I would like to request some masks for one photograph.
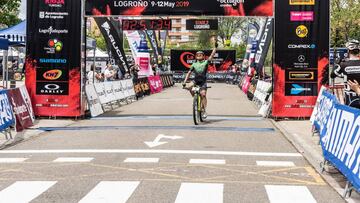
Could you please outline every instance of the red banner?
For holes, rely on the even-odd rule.
[[[8,97],[12,106],[16,119],[16,131],[18,132],[22,131],[27,128],[31,127],[33,125],[33,121],[31,115],[31,114],[25,101],[20,90],[21,89],[15,88],[17,89],[11,89],[7,90]]]
[[[163,84],[159,75],[155,76],[149,76],[148,79],[150,86],[151,94],[153,94],[161,92],[163,89]]]

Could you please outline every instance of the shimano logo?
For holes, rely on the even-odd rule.
[[[316,45],[314,44],[289,44],[288,47],[290,49],[315,49],[316,47]]]
[[[65,59],[52,59],[40,58],[39,61],[41,63],[46,63],[61,64],[66,64],[67,62],[67,60]]]

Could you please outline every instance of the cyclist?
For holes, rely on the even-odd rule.
[[[341,62],[335,66],[335,69],[331,75],[332,78],[339,77],[344,78],[345,92],[345,101],[346,105],[357,108],[360,108],[360,102],[359,97],[353,89],[352,91],[351,84],[352,84],[356,81],[360,81],[360,45],[359,41],[355,40],[350,40],[350,41],[346,43],[346,47],[348,50],[349,58]]]
[[[200,87],[200,92],[202,103],[202,107],[203,115],[202,113],[203,119],[207,117],[206,109],[207,105],[207,100],[206,96],[207,92],[207,74],[209,63],[213,58],[216,52],[218,45],[216,41],[215,46],[210,56],[206,59],[203,51],[198,51],[196,54],[196,62],[192,64],[188,73],[187,74],[183,83],[183,87],[186,87],[186,83],[190,77],[191,73],[193,72],[195,73],[194,84]],[[190,89],[193,87],[189,87],[191,95],[194,96],[194,92]]]

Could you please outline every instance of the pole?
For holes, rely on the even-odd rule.
[[[4,52],[4,60],[3,60],[5,65],[3,69],[6,69],[6,72],[4,76],[3,76],[5,79],[5,86],[4,84],[5,89],[8,89],[8,82],[9,74],[8,59],[8,52],[6,49]]]

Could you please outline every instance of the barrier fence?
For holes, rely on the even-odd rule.
[[[33,109],[29,95],[25,86],[21,86],[23,87],[17,88],[4,90],[0,90],[0,132],[4,134],[6,139],[11,139],[12,137],[10,130],[10,127],[15,127],[16,132],[21,132],[25,129],[33,126],[35,119],[34,112],[33,114]]]
[[[352,185],[351,187],[346,187],[345,189],[344,198],[353,188],[360,192],[360,110],[358,109],[352,108],[342,104],[337,100],[336,96],[323,88],[319,96],[311,118],[312,123],[320,134],[320,141],[326,163],[329,162],[333,165],[347,178],[348,182],[347,186]]]
[[[131,103],[135,99],[152,94],[160,93],[164,88],[171,87],[173,83],[172,75],[168,74],[164,75],[146,77],[142,77],[135,79],[131,79],[115,81],[100,83],[90,84],[86,86],[86,92],[89,109],[92,117],[98,116],[104,113],[109,109],[108,106],[112,110],[114,104],[121,105],[121,102],[125,102],[127,104]]]

